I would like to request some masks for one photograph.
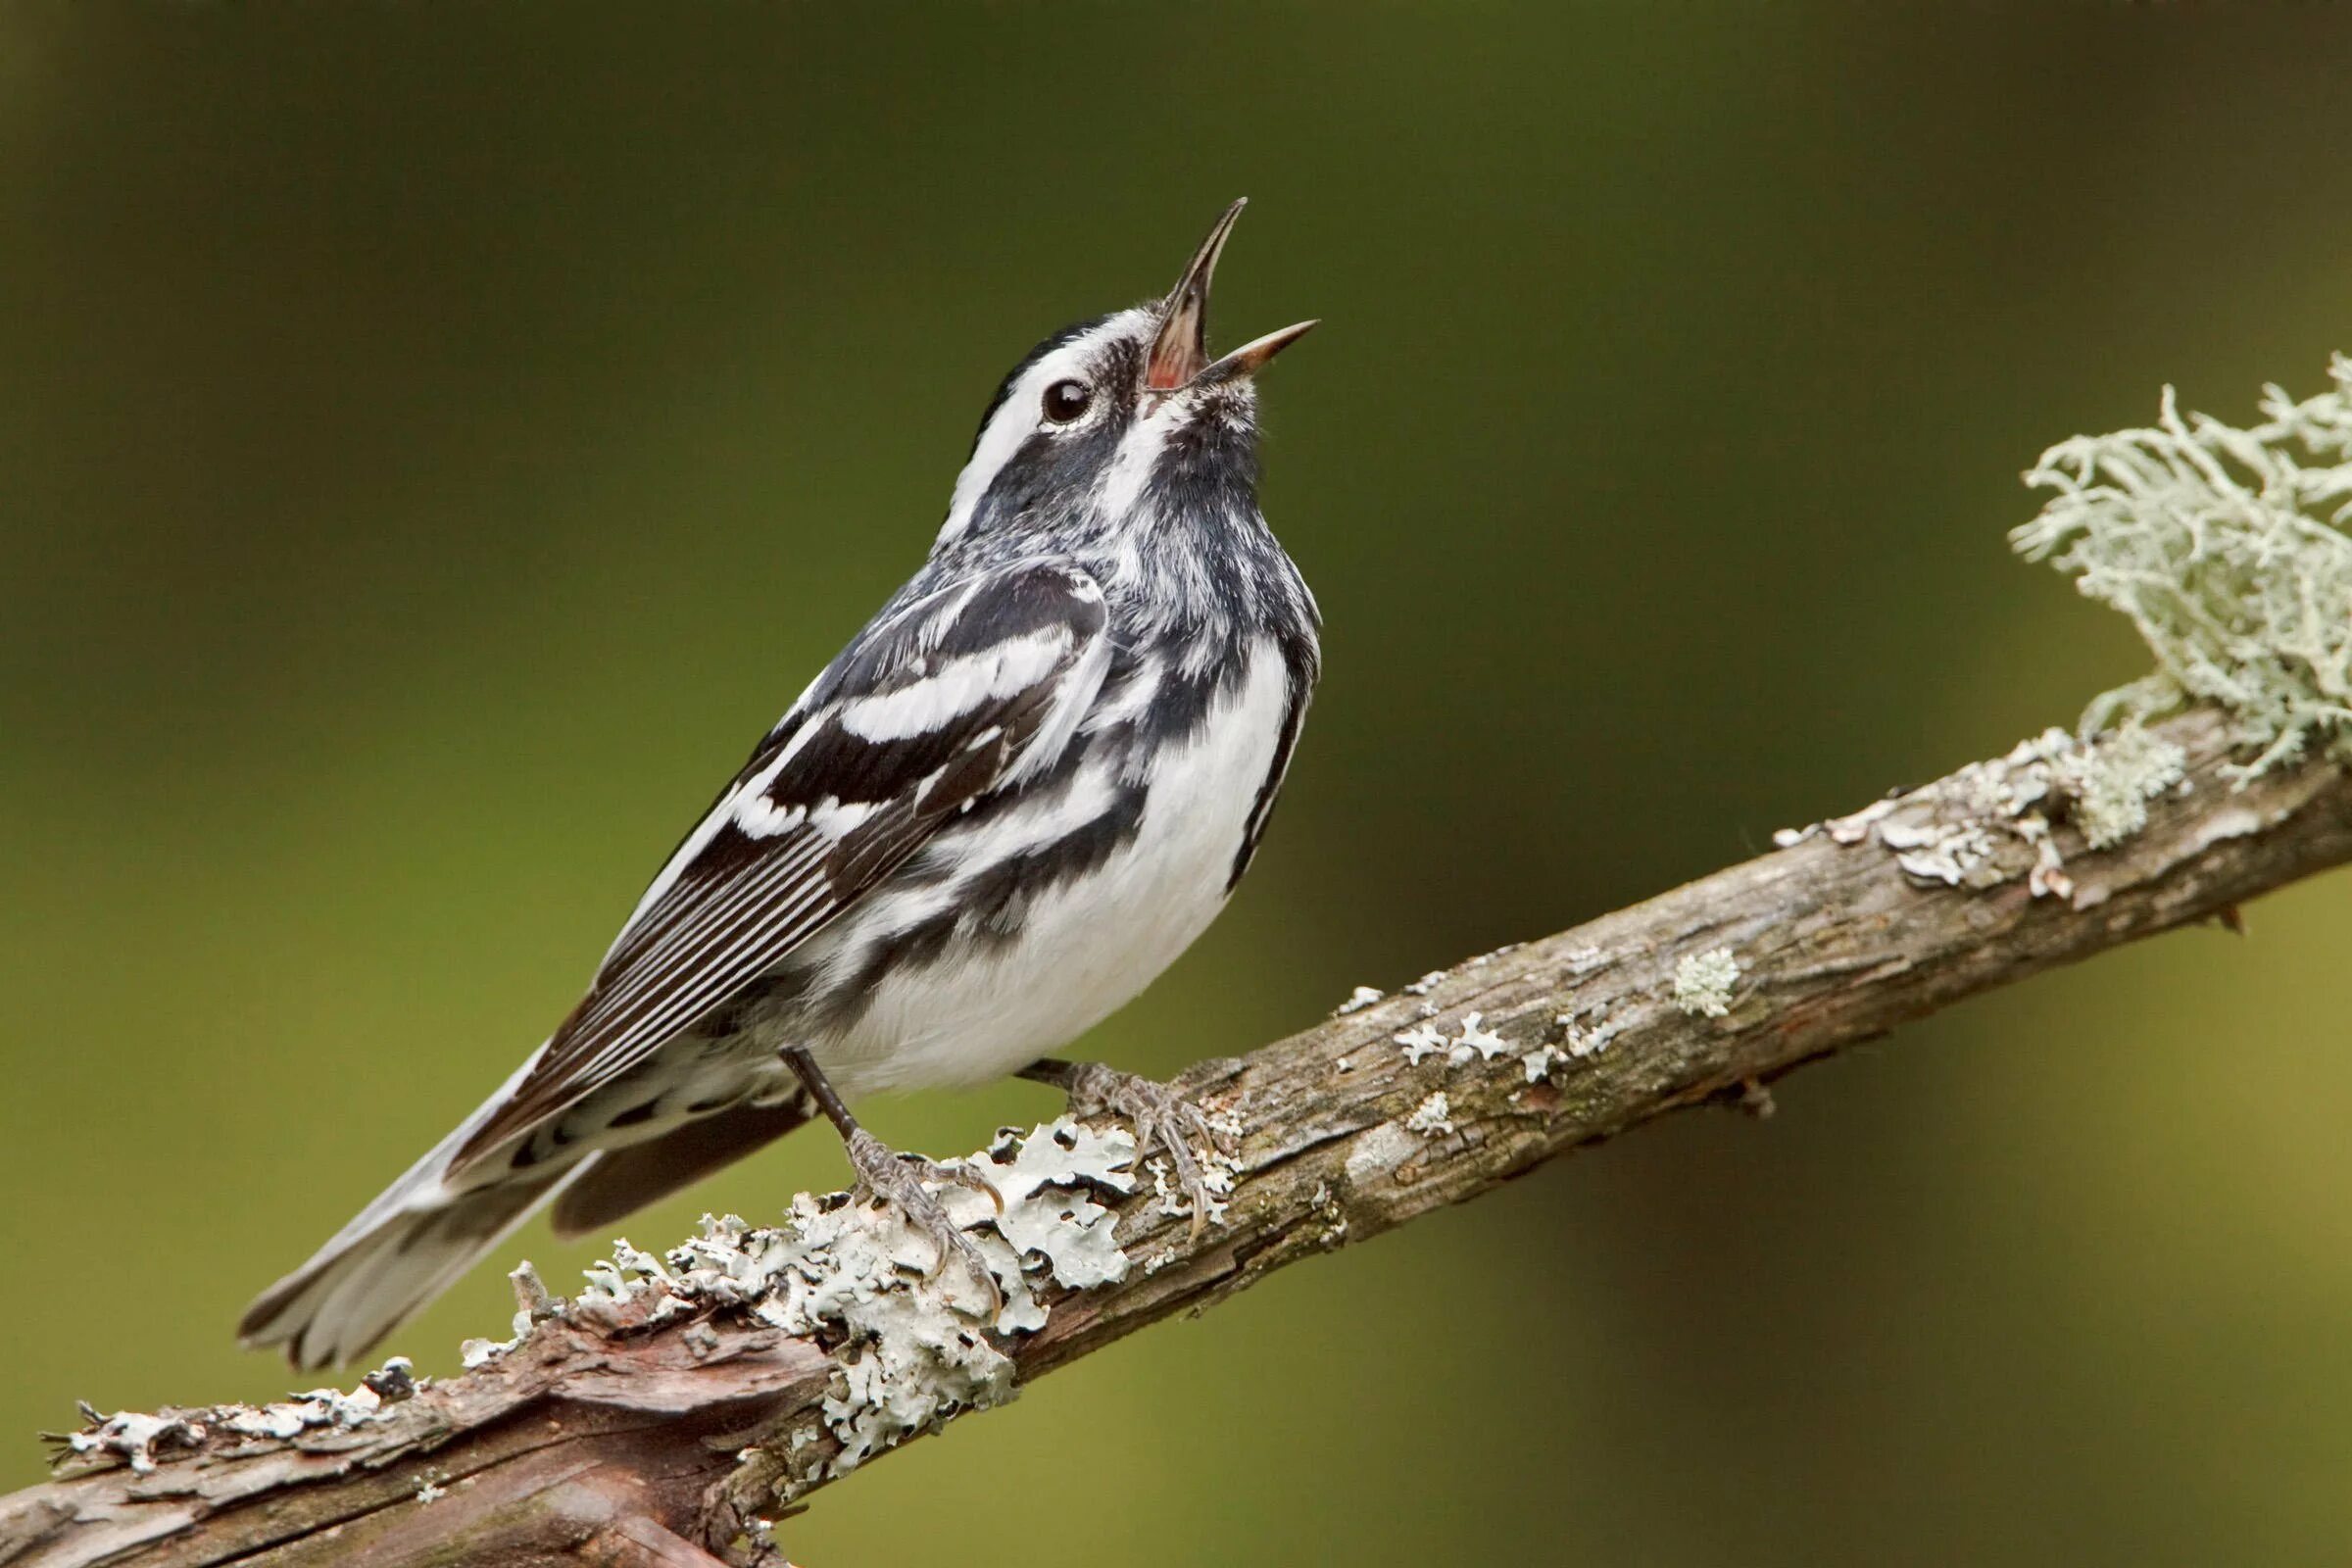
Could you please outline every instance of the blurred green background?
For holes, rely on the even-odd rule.
[[[1328,324],[1269,379],[1268,508],[1327,611],[1329,669],[1269,852],[1221,925],[1089,1050],[1154,1073],[1304,1026],[1348,992],[1599,912],[1762,848],[1771,834],[1999,749],[2145,666],[2128,628],[2003,546],[2034,504],[2015,475],[2048,441],[2151,417],[2160,385],[2239,418],[2266,378],[2314,391],[2344,325],[2352,222],[2352,16],[2334,8],[1460,7],[126,7],[16,2],[0,18],[0,1248],[13,1279],[0,1376],[0,1485],[27,1484],[76,1396],[111,1408],[280,1393],[284,1368],[229,1344],[236,1312],[476,1102],[564,1010],[647,875],[770,718],[921,556],[995,378],[1048,329],[1161,290],[1221,203],[1254,199],[1219,280],[1224,342],[1312,313]],[[2352,1541],[2350,883],[2335,875],[2256,906],[2249,941],[2194,931],[1988,999],[1784,1085],[1778,1120],[1689,1114],[1088,1361],[822,1496],[783,1537],[804,1563],[916,1562],[1014,1520],[1024,1560],[1510,1560],[1642,1564],[2320,1561]],[[629,1224],[640,1244],[674,1241],[706,1206],[762,1216],[844,1172],[830,1140],[806,1137]],[[1057,1102],[1022,1085],[873,1106],[886,1137],[948,1153]],[[390,1347],[446,1371],[464,1335],[504,1332],[508,1289],[488,1265]],[[567,1280],[586,1256],[538,1228],[501,1250]]]

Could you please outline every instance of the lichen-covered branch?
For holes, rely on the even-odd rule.
[[[1330,1022],[1239,1058],[1201,1063],[1186,1086],[1236,1133],[1219,1214],[1198,1234],[1120,1128],[1054,1123],[974,1156],[1007,1198],[1001,1221],[978,1194],[955,1196],[1007,1289],[997,1319],[956,1268],[926,1280],[927,1245],[871,1209],[803,1199],[773,1231],[724,1221],[662,1258],[621,1247],[579,1297],[560,1302],[523,1275],[515,1340],[470,1348],[465,1376],[416,1387],[394,1366],[357,1392],[270,1406],[116,1416],[68,1439],[60,1479],[0,1501],[0,1565],[103,1564],[746,1563],[776,1560],[769,1523],[855,1465],[1176,1310],[1209,1305],[1292,1261],[1374,1236],[1666,1111],[1724,1098],[1759,1102],[1762,1082],[1956,1001],[2170,928],[2224,915],[2255,895],[2352,859],[2352,779],[2336,760],[2280,759],[2256,776],[2230,772],[2232,724],[2202,709],[2090,747],[2055,732],[1926,787],[1782,839],[1782,849],[1574,930],[1470,960],[1386,997],[1362,990]]]
[[[771,1521],[854,1467],[1174,1310],[1207,1305],[1295,1259],[1372,1236],[1665,1111],[1721,1098],[1769,1109],[1763,1084],[1787,1070],[1963,998],[2178,925],[2222,916],[2257,894],[2352,859],[2352,361],[2337,358],[2332,390],[2299,403],[2272,388],[2252,428],[2179,414],[2168,391],[2159,427],[2062,443],[2027,478],[2057,493],[2013,541],[2132,618],[2156,656],[2157,673],[2094,705],[2086,724],[2127,721],[2092,744],[2058,731],[1846,817],[1779,836],[1780,851],[1571,931],[1428,975],[1390,998],[1364,987],[1317,1030],[1189,1073],[1186,1086],[1233,1140],[1212,1172],[1213,1214],[1188,1215],[1123,1128],[1060,1122],[1002,1138],[967,1162],[1004,1202],[958,1188],[942,1195],[998,1279],[996,1294],[953,1268],[932,1278],[929,1245],[889,1211],[802,1197],[774,1229],[726,1218],[660,1257],[622,1244],[568,1302],[519,1268],[514,1337],[468,1344],[464,1377],[420,1386],[397,1360],[348,1394],[330,1390],[273,1404],[98,1415],[62,1440],[59,1480],[0,1501],[0,1567],[104,1564],[739,1564],[776,1560]],[[2218,705],[2142,727],[2189,699]]]

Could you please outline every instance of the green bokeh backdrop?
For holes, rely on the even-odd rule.
[[[2344,330],[2352,218],[2352,16],[2333,8],[1512,7],[126,7],[19,1],[0,8],[0,1232],[12,1287],[0,1376],[0,1484],[25,1484],[72,1407],[273,1395],[287,1374],[228,1343],[237,1309],[462,1114],[563,1011],[662,853],[777,710],[920,557],[987,390],[1038,335],[1160,288],[1223,201],[1254,198],[1220,278],[1224,341],[1313,313],[1328,324],[1269,378],[1268,508],[1326,607],[1329,669],[1270,849],[1223,923],[1090,1050],[1154,1073],[1288,1032],[1348,992],[1606,909],[1760,848],[1770,834],[2002,747],[2143,666],[2126,627],[2003,549],[2034,504],[2015,475],[2049,440],[2147,419],[2167,379],[2194,406],[2242,416],[2266,378],[2312,390]],[[1786,1084],[1775,1122],[1690,1114],[1102,1354],[821,1496],[784,1539],[809,1564],[1000,1560],[1760,1563],[2318,1561],[2352,1539],[2352,1168],[2347,881],[2335,876],[2256,906],[2251,941],[2191,932],[1988,999]],[[640,1244],[670,1242],[707,1206],[760,1216],[843,1172],[826,1139],[802,1139],[629,1224]],[[1025,1085],[874,1105],[884,1135],[946,1153],[1054,1102]],[[430,1371],[509,1310],[487,1265],[398,1340]],[[588,1255],[532,1230],[504,1250],[564,1280]]]

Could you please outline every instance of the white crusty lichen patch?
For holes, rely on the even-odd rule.
[[[109,1416],[83,1404],[84,1427],[61,1439],[64,1458],[79,1458],[96,1464],[126,1463],[135,1473],[148,1474],[168,1451],[230,1447],[255,1440],[291,1441],[309,1432],[351,1430],[376,1421],[387,1407],[408,1399],[421,1386],[408,1357],[394,1357],[349,1392],[322,1388],[261,1405],[235,1403],[151,1413],[123,1411]]]
[[[1532,1084],[1548,1079],[1561,1061],[1586,1059],[1602,1053],[1625,1026],[1625,1019],[1610,1017],[1610,1004],[1604,1001],[1586,1006],[1581,1006],[1557,1014],[1553,1022],[1560,1032],[1557,1044],[1544,1044],[1519,1056],[1526,1082]]]
[[[1859,812],[1806,829],[1775,834],[1783,847],[1823,832],[1841,846],[1874,842],[1893,854],[1904,872],[1921,881],[1982,890],[2021,874],[1999,852],[2005,843],[2030,847],[2034,858],[2025,870],[2034,896],[2071,897],[2075,887],[2051,829],[2054,820],[2072,820],[2091,850],[2112,849],[2145,828],[2150,803],[2171,790],[2184,789],[2186,756],[2179,746],[2135,723],[2086,742],[2054,727],[2016,746],[2002,758],[1973,763],[1916,792],[1876,802]]]
[[[2134,836],[2148,824],[2148,804],[2183,781],[2187,758],[2181,748],[2133,723],[2089,745],[2070,744],[2061,748],[2053,764],[2057,779],[2074,797],[2073,819],[2091,849],[2109,849]]]
[[[85,1427],[64,1438],[67,1452],[74,1456],[126,1462],[135,1473],[145,1474],[154,1471],[158,1450],[175,1447],[203,1447],[213,1429],[206,1412],[166,1411],[154,1413],[123,1411],[108,1417],[84,1406]]]
[[[2352,357],[2330,360],[2331,389],[2298,402],[2275,385],[2263,391],[2260,422],[2242,429],[2202,415],[2180,415],[2172,387],[2165,388],[2156,426],[2071,439],[2047,450],[2025,479],[2056,491],[2038,516],[2010,535],[2017,551],[2073,576],[2081,592],[2129,615],[2158,660],[2155,675],[2103,697],[2085,717],[2086,731],[2159,712],[2187,698],[2211,701],[2230,710],[2254,757],[2237,771],[2247,779],[2316,744],[2352,759]]]
[[[1440,1091],[1431,1094],[1419,1102],[1403,1121],[1406,1131],[1429,1137],[1450,1135],[1456,1128],[1450,1117],[1450,1105],[1446,1093]]]
[[[1684,1012],[1693,1016],[1722,1017],[1729,1014],[1736,987],[1742,974],[1741,965],[1729,948],[1718,947],[1683,956],[1676,966],[1672,987],[1674,1004]]]
[[[1455,1033],[1449,1034],[1425,1021],[1393,1034],[1393,1041],[1400,1048],[1409,1063],[1419,1065],[1428,1055],[1443,1054],[1449,1066],[1458,1066],[1475,1059],[1491,1060],[1512,1053],[1514,1048],[1503,1037],[1487,1026],[1483,1012],[1470,1009],[1458,1021]]]

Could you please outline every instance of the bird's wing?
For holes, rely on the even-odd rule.
[[[507,1098],[453,1156],[453,1173],[613,1079],[780,961],[910,856],[940,825],[987,794],[1041,772],[1065,749],[1102,683],[1110,656],[1102,588],[1082,570],[1059,563],[1030,562],[990,569],[885,613],[842,654],[770,734],[656,878],[605,959],[589,991]]]

